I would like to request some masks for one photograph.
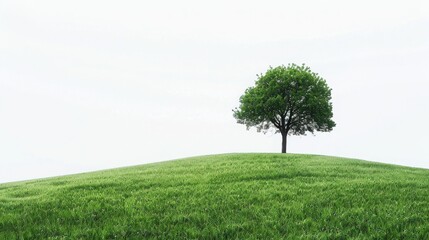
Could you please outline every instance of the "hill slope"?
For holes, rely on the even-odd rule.
[[[346,238],[429,239],[429,170],[411,168],[324,156],[284,154],[226,154],[191,158],[174,161],[47,179],[5,184],[0,184],[0,239],[95,239],[131,239],[154,238],[164,239],[195,238],[219,239],[268,238]]]

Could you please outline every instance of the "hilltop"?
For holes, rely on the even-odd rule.
[[[429,239],[429,170],[376,163],[359,160],[323,156],[292,154],[223,154],[188,158],[166,162],[23,182],[0,184],[0,239],[145,239],[149,238],[168,239],[262,239],[301,238],[305,239],[336,238]]]

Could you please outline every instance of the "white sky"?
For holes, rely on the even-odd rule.
[[[178,1],[35,1],[1,0],[0,5],[0,182],[12,181],[117,167],[205,154],[232,152],[280,152],[281,136],[273,133],[261,134],[236,123],[231,111],[246,88],[254,84],[256,74],[265,72],[268,67],[291,63],[305,63],[327,80],[333,91],[334,116],[337,126],[331,133],[289,138],[288,151],[351,157],[397,164],[429,168],[428,128],[429,116],[429,1],[404,1]]]

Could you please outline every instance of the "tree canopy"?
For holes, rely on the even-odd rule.
[[[332,111],[331,94],[331,90],[324,79],[320,77],[317,73],[312,72],[310,68],[304,65],[289,64],[287,67],[283,65],[274,68],[270,67],[265,74],[257,75],[257,79],[254,86],[246,89],[244,94],[240,98],[240,103],[239,107],[233,110],[234,116],[239,124],[245,124],[247,128],[256,127],[258,131],[266,132],[270,129],[275,129],[276,133],[281,133],[282,137],[282,152],[286,153],[286,143],[288,135],[306,135],[307,132],[314,133],[316,131],[326,132],[331,131],[336,124],[332,119],[333,115]]]

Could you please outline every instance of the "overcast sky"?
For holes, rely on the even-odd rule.
[[[236,123],[232,113],[245,89],[253,85],[257,74],[265,72],[268,67],[291,63],[304,63],[324,78],[332,89],[334,116],[337,126],[332,132],[289,138],[288,152],[343,156],[381,162],[429,168],[428,122],[429,118],[429,4],[428,0],[386,1],[222,1],[36,1],[0,0],[0,182],[4,182],[75,173],[208,154],[235,152],[281,152],[281,136],[273,133],[261,134]]]

